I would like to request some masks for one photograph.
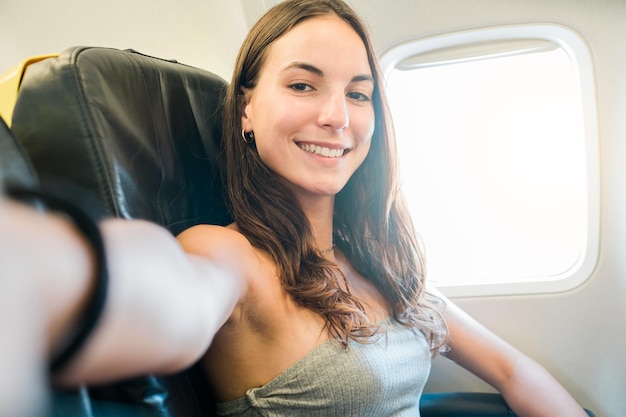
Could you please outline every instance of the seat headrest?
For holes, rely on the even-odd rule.
[[[219,171],[221,124],[221,110],[226,82],[212,73],[178,63],[144,55],[135,51],[90,47],[74,47],[63,52],[56,58],[50,58],[29,66],[22,81],[13,115],[12,131],[21,142],[40,178],[56,178],[76,183],[96,193],[110,213],[116,217],[148,219],[163,225],[175,234],[197,223],[226,224],[231,220],[224,205]]]

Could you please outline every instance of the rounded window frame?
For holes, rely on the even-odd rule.
[[[600,190],[599,137],[594,71],[590,50],[582,37],[571,29],[556,24],[523,24],[470,30],[409,41],[393,47],[382,54],[380,61],[385,78],[402,62],[410,58],[421,56],[449,62],[471,59],[465,56],[455,58],[454,51],[461,51],[478,47],[485,44],[502,42],[521,43],[527,40],[549,41],[561,48],[567,53],[578,76],[582,106],[584,129],[587,178],[587,213],[586,242],[576,263],[569,269],[559,274],[547,276],[531,277],[523,281],[482,284],[447,285],[439,287],[443,293],[451,297],[465,297],[557,293],[569,291],[581,285],[590,278],[598,262],[600,238]]]

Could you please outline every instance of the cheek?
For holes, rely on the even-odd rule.
[[[273,106],[272,111],[265,113],[262,118],[257,118],[254,128],[256,145],[257,151],[262,161],[274,170],[279,166],[286,164],[290,156],[290,150],[293,134],[298,125],[297,118],[291,113]]]
[[[260,154],[272,150],[275,152],[290,144],[301,135],[301,131],[307,126],[307,112],[297,105],[289,105],[274,103],[274,105],[265,107],[262,117],[258,112],[254,129],[257,146]]]
[[[366,146],[369,149],[375,128],[375,119],[374,111],[362,113],[359,118],[354,125],[355,133],[359,139],[359,142]]]
[[[255,116],[254,125],[255,131],[260,130],[277,133],[287,131],[302,122],[303,117],[306,112],[306,106],[296,100],[291,100],[278,92],[272,91],[264,94],[263,99],[258,99],[255,104],[254,111]]]
[[[298,119],[296,115],[287,111],[274,107],[272,111],[265,113],[262,118],[258,119],[254,126],[255,137],[257,142],[257,146],[271,146],[289,140],[290,136],[298,125]]]

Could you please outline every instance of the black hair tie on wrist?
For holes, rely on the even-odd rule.
[[[49,372],[56,373],[63,369],[81,349],[96,326],[105,306],[108,287],[108,271],[103,240],[97,224],[87,212],[77,205],[55,195],[41,191],[18,187],[12,187],[8,185],[6,191],[7,195],[13,198],[28,202],[33,199],[41,201],[45,204],[46,208],[66,214],[73,222],[78,229],[91,245],[96,258],[95,281],[88,303],[83,313],[77,320],[76,324],[69,334],[64,344],[59,348],[50,361]]]

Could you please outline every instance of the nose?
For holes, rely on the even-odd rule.
[[[349,114],[346,99],[343,91],[339,92],[328,94],[323,103],[320,109],[319,118],[319,123],[323,126],[331,128],[336,131],[345,130],[349,125]]]

